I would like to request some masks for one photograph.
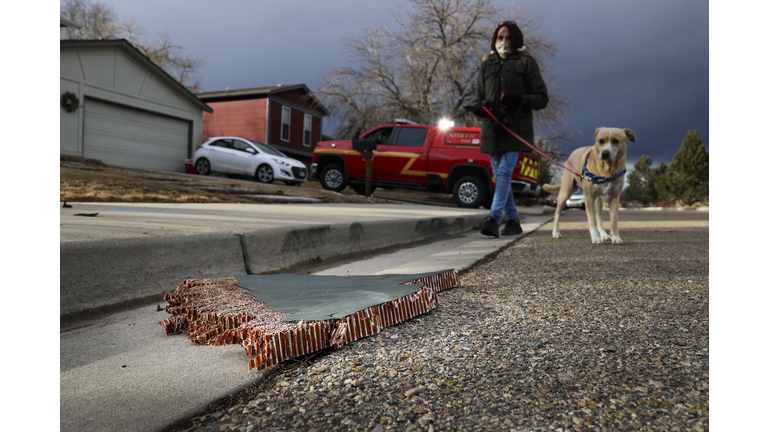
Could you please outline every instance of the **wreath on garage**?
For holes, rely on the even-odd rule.
[[[79,99],[76,94],[70,92],[66,92],[62,95],[61,102],[62,107],[68,112],[71,113],[77,110],[79,103]]]

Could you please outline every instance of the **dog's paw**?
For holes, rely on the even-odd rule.
[[[553,238],[558,239],[563,237],[559,231],[559,230],[553,230],[552,235]]]
[[[602,241],[605,241],[612,240],[612,237],[606,232],[602,230],[600,230],[600,237]]]
[[[599,232],[598,232],[597,228],[593,228],[589,230],[592,244],[601,244],[603,240],[602,239]]]
[[[617,235],[613,236],[611,236],[611,238],[612,244],[616,245],[620,245],[623,244],[622,239]]]

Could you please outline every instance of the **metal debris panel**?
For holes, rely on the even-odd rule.
[[[243,288],[256,299],[262,302],[272,309],[286,314],[285,321],[317,321],[332,318],[341,318],[372,306],[392,301],[419,291],[420,285],[405,283],[439,274],[449,270],[409,275],[337,276],[292,275],[288,274],[264,275],[235,275],[237,285]]]
[[[176,292],[166,294],[165,298],[168,304],[165,309],[172,317],[158,322],[164,326],[168,335],[184,332],[191,341],[201,344],[218,345],[241,344],[250,360],[250,368],[261,370],[285,360],[331,347],[338,348],[350,342],[378,333],[382,329],[427,312],[437,307],[437,292],[459,285],[458,275],[453,269],[440,272],[407,275],[349,276],[241,275],[237,278],[186,280],[179,285]]]

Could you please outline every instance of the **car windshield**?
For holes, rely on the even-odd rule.
[[[573,195],[573,197],[583,196],[583,191],[581,190],[577,190]]]
[[[249,142],[254,146],[258,149],[258,150],[267,154],[276,156],[285,157],[287,158],[287,156],[276,149],[267,145],[258,142],[250,141]]]

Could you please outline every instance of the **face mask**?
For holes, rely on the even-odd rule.
[[[500,55],[505,56],[511,53],[511,43],[507,41],[503,42],[499,41],[495,43],[495,45],[496,49]]]

